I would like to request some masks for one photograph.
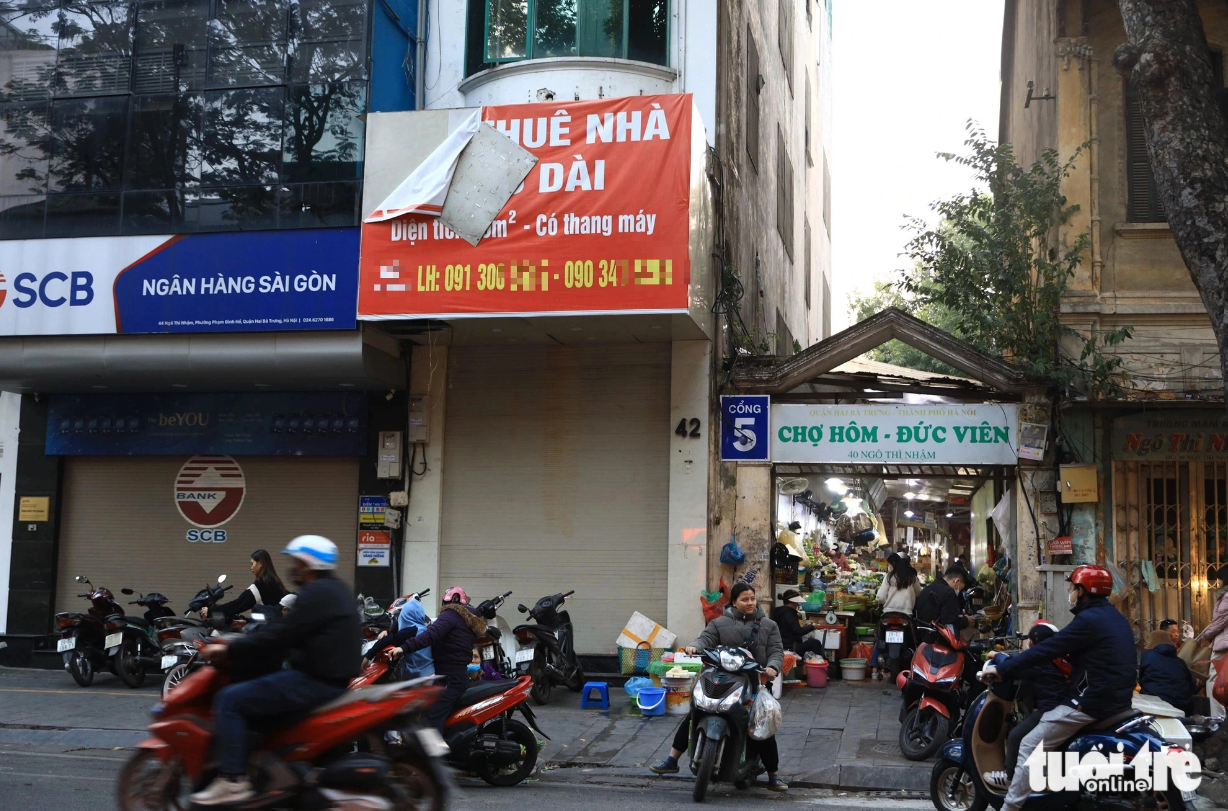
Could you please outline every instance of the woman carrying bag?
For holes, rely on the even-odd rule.
[[[1211,664],[1206,684],[1206,693],[1210,702],[1212,716],[1223,716],[1226,708],[1213,697],[1213,688],[1216,682],[1217,670],[1214,662],[1228,653],[1228,565],[1219,568],[1215,575],[1221,586],[1213,611],[1212,619],[1197,638],[1204,646],[1211,646]]]
[[[721,616],[711,621],[697,639],[685,649],[687,654],[694,655],[700,651],[722,646],[745,647],[752,653],[759,665],[764,667],[769,683],[782,669],[784,652],[779,628],[773,620],[766,617],[757,604],[754,587],[746,583],[738,583],[731,589],[730,604]],[[779,756],[775,735],[762,741],[751,739],[749,743],[758,755],[768,775],[767,789],[780,792],[787,791],[789,785],[777,776]],[[678,759],[689,746],[690,716],[683,718],[676,731],[669,756],[662,762],[650,767],[650,771],[659,774],[674,774],[679,772]]]

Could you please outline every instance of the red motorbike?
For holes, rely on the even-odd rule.
[[[435,731],[418,725],[419,714],[440,696],[441,688],[424,679],[350,691],[309,713],[263,719],[251,728],[264,738],[249,754],[248,772],[258,795],[241,806],[245,809],[284,807],[344,811],[443,811],[449,780],[441,760],[447,749]],[[187,676],[153,710],[152,737],[141,742],[118,779],[118,800],[121,811],[170,811],[189,807],[188,793],[204,788],[217,774],[212,745],[212,706],[214,695],[231,681],[228,669],[210,665]]]
[[[462,697],[459,708],[445,721],[444,737],[450,749],[449,762],[460,770],[475,773],[491,786],[512,786],[521,782],[531,774],[537,762],[538,744],[535,732],[548,740],[548,736],[540,730],[535,716],[528,704],[532,683],[531,677],[523,676],[516,679],[490,682],[476,682]],[[395,659],[387,648],[378,654],[350,684],[350,690],[362,689],[390,678]],[[528,725],[513,717],[518,710],[523,715]]]
[[[916,629],[920,642],[912,658],[910,669],[901,671],[896,679],[903,699],[899,745],[905,758],[916,761],[924,760],[933,755],[950,738],[960,735],[964,714],[971,701],[985,688],[975,678],[986,645],[978,641],[967,642],[946,626],[917,623]]]

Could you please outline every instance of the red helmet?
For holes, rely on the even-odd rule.
[[[1113,578],[1107,568],[1097,565],[1080,565],[1074,569],[1067,579],[1070,583],[1081,586],[1091,595],[1106,596],[1111,595],[1113,584]]]

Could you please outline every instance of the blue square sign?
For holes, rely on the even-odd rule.
[[[721,461],[766,462],[770,460],[770,397],[766,395],[722,395],[721,400]]]

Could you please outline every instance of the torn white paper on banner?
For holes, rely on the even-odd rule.
[[[385,221],[410,213],[416,213],[437,217],[441,214],[460,155],[481,126],[481,108],[477,109],[428,156],[364,221],[368,223]]]
[[[488,124],[480,127],[459,156],[439,221],[470,244],[476,247],[513,194],[523,186],[523,182],[538,161],[534,155]]]

